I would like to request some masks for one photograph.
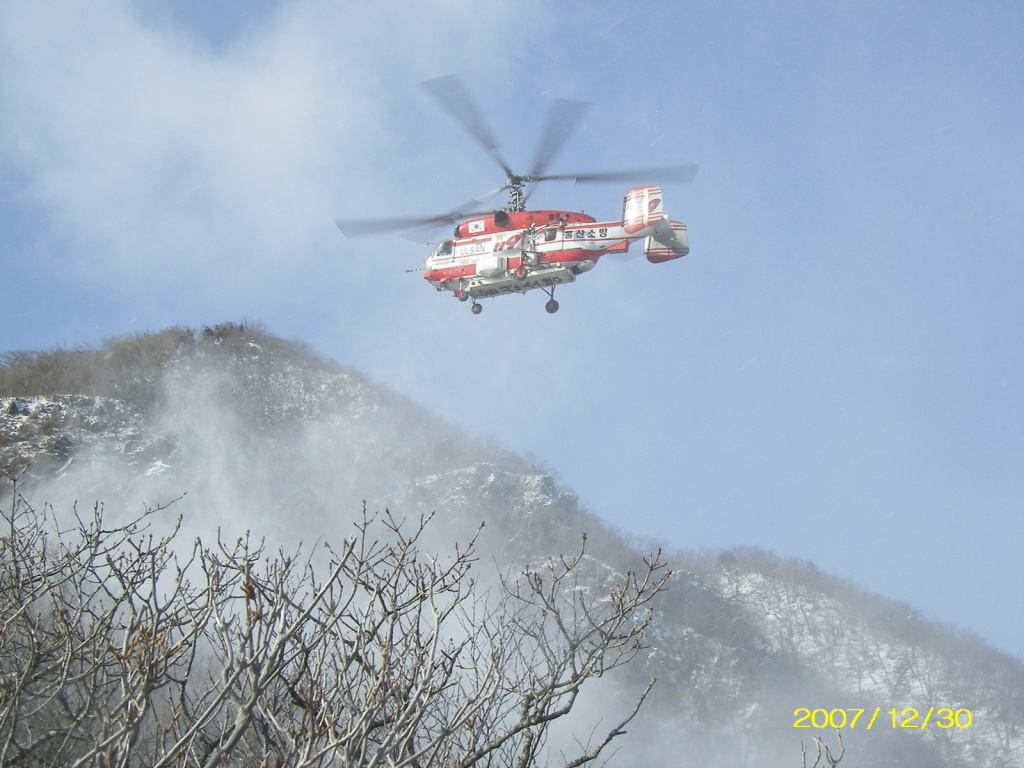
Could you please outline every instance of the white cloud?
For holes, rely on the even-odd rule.
[[[266,25],[216,51],[170,27],[146,24],[128,3],[111,0],[91,4],[41,3],[7,8],[0,38],[0,63],[6,160],[27,175],[35,201],[53,211],[81,247],[77,276],[108,274],[107,282],[156,283],[185,270],[192,280],[221,282],[217,275],[301,264],[304,252],[330,236],[331,214],[357,194],[384,195],[389,168],[369,164],[366,158],[384,156],[396,133],[394,101],[395,83],[411,84],[450,65],[454,38],[465,56],[467,40],[485,64],[507,54],[483,43],[520,16],[500,6],[481,13],[466,2],[378,3],[371,6],[303,1],[281,6]],[[468,35],[453,38],[451,31],[469,19]],[[259,286],[269,288],[265,274]]]

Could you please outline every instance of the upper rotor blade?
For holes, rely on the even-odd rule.
[[[491,132],[478,111],[476,105],[459,76],[454,74],[436,78],[420,83],[456,121],[460,123],[487,152],[498,165],[509,175],[514,175],[498,150],[498,144]]]
[[[677,182],[689,182],[693,180],[697,172],[699,166],[695,163],[678,166],[666,166],[597,173],[547,175],[534,179],[538,181],[562,179],[563,180],[573,180],[578,183],[618,181],[642,181],[662,183]]]
[[[530,177],[542,175],[573,132],[590,106],[589,102],[565,99],[556,99],[550,103],[543,131],[540,138],[532,167],[529,173]]]

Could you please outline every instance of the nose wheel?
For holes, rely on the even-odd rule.
[[[482,311],[483,307],[481,304],[474,302],[471,306],[471,312],[475,315],[479,315]]]

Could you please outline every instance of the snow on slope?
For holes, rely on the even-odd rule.
[[[250,529],[277,545],[343,536],[364,502],[409,517],[436,512],[438,547],[467,538],[484,521],[481,552],[498,567],[579,548],[584,531],[593,572],[615,574],[635,567],[643,553],[580,506],[578,498],[529,461],[472,437],[357,374],[262,332],[232,326],[209,334],[171,333],[127,341],[147,353],[129,355],[117,343],[93,356],[99,385],[74,394],[0,394],[0,468],[11,474],[27,466],[25,491],[60,508],[101,499],[114,516],[179,497],[170,512],[184,515],[187,533],[208,537]],[[973,711],[970,729],[847,730],[849,764],[1024,766],[1024,672],[1018,662],[992,651],[972,637],[926,622],[908,608],[859,591],[803,564],[787,563],[755,550],[718,555],[671,553],[678,568],[654,618],[647,656],[616,683],[626,700],[656,674],[660,681],[644,719],[632,724],[630,745],[611,764],[789,765],[814,732],[794,729],[796,709],[948,707]],[[126,360],[115,372],[102,367]]]

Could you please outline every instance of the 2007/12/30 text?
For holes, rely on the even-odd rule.
[[[873,711],[859,708],[835,709],[830,710],[801,708],[794,710],[794,727],[841,729],[846,728],[865,727],[865,722],[861,719],[869,712],[865,728],[870,729],[876,725],[884,726],[891,723],[892,728],[913,728],[922,729],[929,727],[966,729],[973,724],[972,710],[932,707],[927,712],[913,708],[893,709],[883,712],[880,706]],[[881,721],[877,721],[880,714],[885,714]]]

